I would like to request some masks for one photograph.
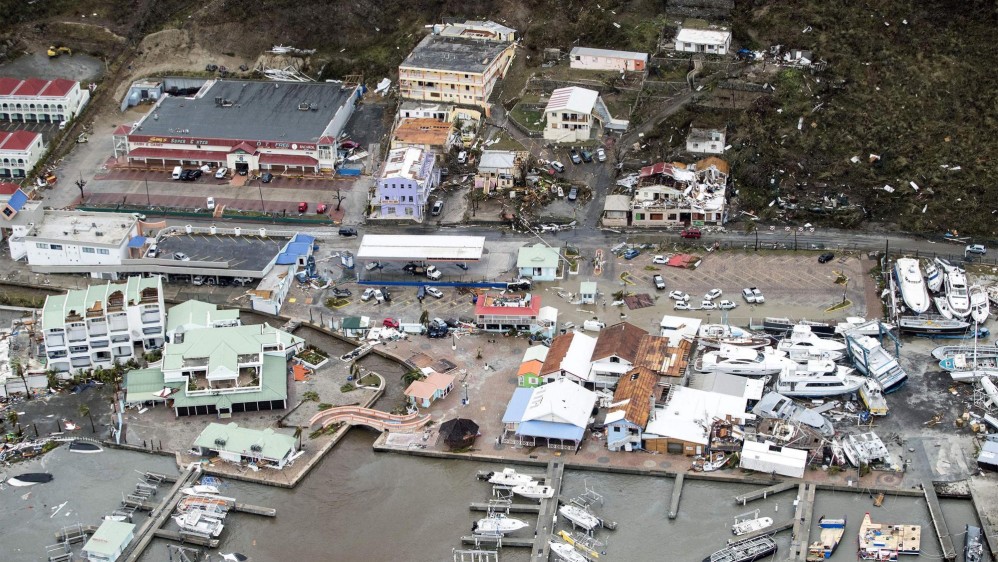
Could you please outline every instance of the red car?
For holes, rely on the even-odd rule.
[[[340,142],[340,148],[347,150],[355,149],[361,146],[357,142],[347,139]]]
[[[383,326],[390,328],[398,329],[400,325],[398,321],[390,317],[383,320]]]
[[[680,234],[682,238],[695,239],[701,239],[701,231],[696,228],[690,228],[688,229],[684,229]]]
[[[298,211],[299,213],[303,213],[307,211],[308,207],[308,203],[306,202],[300,202],[298,205]]]
[[[326,204],[322,203],[321,203],[317,205],[317,209],[316,210],[317,214],[324,214],[327,210],[328,208]]]

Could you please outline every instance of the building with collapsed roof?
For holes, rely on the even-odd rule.
[[[716,157],[710,157],[689,166],[679,163],[660,162],[641,168],[637,177],[639,184],[635,189],[631,204],[631,226],[652,227],[720,226],[727,222],[727,192],[728,166],[726,162]]]

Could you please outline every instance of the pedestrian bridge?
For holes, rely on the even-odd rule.
[[[408,433],[418,431],[432,419],[429,415],[421,415],[417,413],[404,415],[396,415],[377,410],[353,406],[344,406],[331,408],[317,413],[310,420],[309,425],[321,424],[323,428],[338,422],[350,425],[363,425],[385,432]]]

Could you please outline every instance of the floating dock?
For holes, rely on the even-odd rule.
[[[765,488],[737,496],[734,498],[736,503],[744,505],[748,502],[766,498],[771,495],[787,491],[797,486],[797,484],[793,482],[783,482],[778,484]]]
[[[475,545],[484,544],[495,544],[501,547],[532,547],[535,539],[527,538],[502,537],[487,535],[476,535],[474,536],[463,536],[461,540],[463,544]]]
[[[793,534],[790,547],[790,561],[804,562],[808,553],[809,543],[809,535],[814,506],[816,487],[814,483],[801,483],[798,488],[797,504],[793,524]]]
[[[153,539],[155,534],[172,514],[183,495],[180,490],[188,485],[196,479],[199,473],[191,465],[175,482],[163,499],[151,513],[150,518],[145,521],[136,532],[133,540],[126,551],[128,555],[119,559],[125,562],[137,562]],[[148,475],[152,474],[158,477],[165,476],[152,473],[145,473]],[[161,481],[167,481],[165,477]]]
[[[922,487],[934,527],[939,539],[942,550],[942,556],[944,560],[956,560],[956,550],[946,522],[941,510],[940,504],[932,482],[923,482]]]
[[[540,513],[541,504],[536,504],[509,503],[502,508],[509,513]],[[470,504],[470,510],[477,511],[487,512],[491,509],[496,509],[494,504],[476,502]]]
[[[668,518],[673,519],[677,518],[684,480],[685,473],[678,473],[675,478],[673,491]]]
[[[550,545],[549,540],[556,525],[557,513],[562,487],[565,467],[562,461],[551,461],[548,465],[545,483],[553,488],[555,493],[552,498],[541,500],[540,509],[538,516],[533,539],[528,546],[532,546],[530,562],[548,562],[550,555]]]
[[[201,535],[191,534],[161,529],[157,529],[152,534],[157,538],[171,540],[177,542],[191,544],[213,548],[217,548],[220,543],[219,539],[214,539]]]

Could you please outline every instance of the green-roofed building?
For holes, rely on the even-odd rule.
[[[520,276],[538,281],[552,281],[558,278],[558,269],[560,258],[559,250],[542,243],[538,243],[532,246],[521,247],[518,252],[517,265]]]
[[[116,561],[134,537],[134,530],[136,525],[127,522],[104,520],[83,548],[83,554],[88,562],[112,562]]]
[[[241,324],[238,309],[219,309],[216,305],[195,300],[189,300],[181,304],[171,307],[168,312],[166,332],[169,340],[177,332],[182,332],[198,328],[224,327],[237,326]]]
[[[136,356],[136,346],[141,344],[143,352],[163,347],[166,317],[160,276],[145,277],[133,276],[124,283],[111,283],[91,286],[86,289],[68,291],[65,295],[54,295],[47,298],[43,309],[41,326],[45,341],[47,363],[49,368],[61,373],[68,373],[77,369],[108,368],[117,363],[124,363]]]
[[[194,447],[200,450],[201,455],[206,456],[217,454],[222,460],[239,464],[246,462],[253,463],[259,466],[266,464],[278,469],[283,468],[296,452],[296,440],[294,436],[276,432],[270,428],[259,430],[238,427],[235,423],[224,424],[210,423],[195,441]]]

